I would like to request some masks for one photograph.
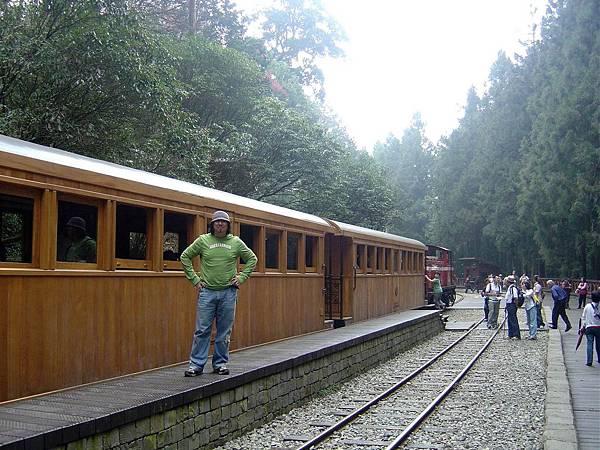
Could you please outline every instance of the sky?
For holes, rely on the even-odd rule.
[[[348,38],[341,46],[347,55],[343,58],[320,60],[319,65],[325,76],[325,104],[334,113],[358,146],[370,151],[377,141],[383,142],[391,133],[400,138],[417,111],[425,123],[427,137],[434,143],[457,127],[458,121],[462,116],[468,89],[474,85],[480,95],[485,91],[489,71],[501,50],[512,58],[515,53],[524,54],[524,47],[518,42],[531,40],[532,24],[540,21],[547,0],[322,0],[323,7],[343,28]],[[273,3],[271,0],[234,0],[241,10],[252,13]]]

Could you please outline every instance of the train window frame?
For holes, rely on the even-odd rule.
[[[114,211],[115,234],[113,243],[114,255],[114,266],[116,270],[152,270],[153,256],[155,244],[154,236],[156,233],[156,219],[158,212],[157,208],[153,208],[146,206],[141,206],[134,203],[122,202],[116,202]],[[146,215],[145,220],[146,241],[145,248],[145,259],[140,259],[126,258],[117,256],[118,234],[118,229],[119,225],[118,218],[119,207],[123,207],[134,208],[144,210]],[[162,243],[162,235],[161,240]]]
[[[393,253],[393,263],[392,265],[393,269],[393,273],[398,274],[400,273],[400,250],[394,248]]]
[[[319,249],[319,236],[308,234],[303,234],[304,258],[304,271],[307,273],[318,273]],[[312,254],[312,258],[308,258],[307,253],[310,251]],[[312,259],[312,265],[309,265],[309,260]]]
[[[279,273],[283,273],[282,266],[282,260],[285,258],[282,258],[282,240],[284,234],[282,229],[273,228],[269,227],[265,227],[264,241],[265,253],[265,272]],[[277,235],[279,239],[270,242],[277,242],[277,248],[275,252],[271,255],[269,253],[270,250],[268,245],[269,241],[269,235]],[[276,267],[268,267],[269,259],[273,255],[276,255],[277,259]]]
[[[377,246],[375,256],[376,254],[376,265],[375,270],[378,274],[383,272],[383,256],[384,252],[382,247]]]
[[[301,254],[302,246],[302,234],[297,232],[289,231],[286,234],[286,271],[289,273],[301,273],[303,264],[304,263],[303,258]],[[295,239],[296,241],[296,268],[290,268],[290,238]]]
[[[41,224],[41,207],[43,191],[39,189],[30,189],[3,183],[0,183],[0,187],[4,195],[12,197],[20,197],[28,199],[32,201],[31,240],[31,262],[0,261],[0,268],[39,268],[40,264],[40,250],[39,248]]]
[[[366,254],[366,273],[374,273],[374,260],[376,256],[375,247],[371,245],[367,245]]]
[[[365,244],[356,244],[355,247],[355,258],[354,258],[356,270],[360,273],[364,273],[365,269],[366,259],[366,248]]]
[[[386,274],[392,273],[392,260],[391,262],[392,256],[392,250],[393,249],[385,247],[387,248],[384,248],[384,264],[383,266]]]
[[[196,240],[194,229],[196,216],[193,214],[167,209],[161,211],[162,216],[161,221],[162,226],[160,231],[161,241],[161,256],[162,266],[164,270],[173,271],[183,271],[183,267],[179,259],[183,251]],[[179,255],[176,260],[164,260],[165,246],[165,236],[167,232],[166,221],[167,214],[170,215],[174,215],[183,216],[185,220],[185,228],[187,241],[185,245],[179,247]]]
[[[234,226],[234,228],[238,236],[255,254],[257,256],[258,262],[253,270],[253,273],[264,271],[263,265],[263,258],[266,242],[264,236],[265,236],[264,231],[265,227],[259,224],[246,221],[237,221]],[[251,227],[253,232],[253,243],[256,248],[252,248],[244,238],[241,231],[241,226],[247,227]],[[241,258],[238,258],[238,266],[239,270],[243,270],[245,267],[245,263],[242,263]],[[264,241],[265,245],[261,245]]]
[[[54,228],[54,236],[56,237],[53,257],[56,262],[56,269],[80,269],[97,270],[102,267],[102,263],[104,259],[104,250],[106,230],[106,224],[104,219],[106,208],[106,201],[99,198],[78,196],[69,193],[57,192],[56,205],[56,220]],[[64,202],[94,207],[96,208],[96,263],[84,262],[73,262],[58,260],[58,254],[59,250],[58,245],[59,221],[59,212],[60,202]]]

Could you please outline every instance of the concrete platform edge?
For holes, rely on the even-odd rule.
[[[545,412],[545,424],[543,438],[545,450],[576,450],[578,446],[571,395],[568,381],[560,331],[556,329],[549,329],[549,337],[547,363]]]

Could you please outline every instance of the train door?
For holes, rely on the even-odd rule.
[[[325,236],[325,256],[324,279],[325,307],[325,320],[334,320],[334,327],[343,326],[343,263],[343,254],[342,237],[336,236],[328,232]]]

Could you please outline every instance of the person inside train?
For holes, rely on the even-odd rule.
[[[237,236],[231,234],[231,222],[228,214],[223,211],[215,211],[209,226],[209,232],[200,236],[188,247],[183,251],[180,258],[186,278],[195,286],[197,303],[195,332],[194,332],[188,370],[184,371],[184,377],[200,376],[207,361],[213,321],[217,322],[212,361],[213,372],[223,376],[230,373],[228,366],[230,337],[234,321],[237,298],[237,288],[250,277],[258,259],[253,251]],[[199,276],[194,270],[191,259],[200,255],[201,271]],[[237,263],[240,256],[246,263],[244,269],[238,273]]]
[[[71,262],[79,262],[92,263],[96,262],[96,241],[89,236],[88,235],[86,227],[86,221],[80,217],[74,216],[69,219],[66,225],[67,241],[66,253],[65,254],[64,261]]]

